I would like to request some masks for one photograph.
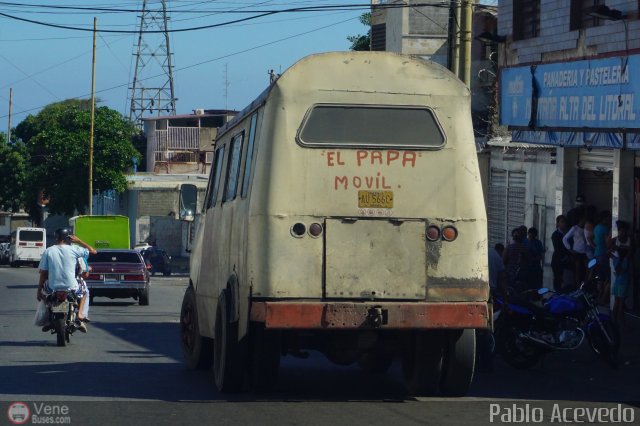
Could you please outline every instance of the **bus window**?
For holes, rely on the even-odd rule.
[[[216,150],[212,174],[212,183],[210,187],[209,193],[207,194],[206,207],[208,209],[215,205],[215,201],[217,197],[218,190],[224,156],[224,145]]]
[[[315,105],[308,113],[299,132],[298,140],[300,144],[308,146],[359,147],[374,147],[437,148],[442,147],[445,142],[445,137],[432,111],[428,108],[379,106],[345,105]]]
[[[240,167],[240,163],[244,136],[244,131],[232,138],[231,145],[231,151],[229,161],[227,167],[226,186],[223,197],[223,202],[229,201],[235,199],[237,190]]]
[[[22,241],[31,242],[39,242],[43,241],[44,237],[44,235],[43,231],[24,230],[20,230],[18,234],[18,239]]]
[[[251,119],[246,156],[244,174],[243,172],[242,190],[241,197],[246,198],[248,192],[252,161],[253,154],[254,148],[254,143],[256,135],[257,113],[254,113]]]

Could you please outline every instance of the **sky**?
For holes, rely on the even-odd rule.
[[[9,90],[13,89],[12,127],[48,104],[70,98],[90,98],[91,88],[93,17],[97,17],[96,96],[102,105],[108,106],[128,117],[130,105],[127,97],[135,66],[133,61],[138,39],[138,34],[100,32],[100,30],[137,31],[140,19],[136,10],[142,10],[142,1],[122,0],[19,0],[11,2],[0,1],[0,132],[7,132],[9,106]],[[172,32],[170,36],[177,114],[191,113],[193,109],[243,109],[269,84],[268,70],[283,71],[298,60],[312,53],[349,49],[348,36],[366,33],[367,29],[357,19],[366,9],[357,10],[322,10],[310,12],[281,13],[208,29]],[[366,5],[368,1],[348,2],[344,0],[216,0],[205,1],[187,0],[167,0],[170,31],[221,24],[258,15],[262,12],[312,6],[358,4]],[[40,25],[18,20],[23,19],[88,30],[82,31]],[[162,70],[151,61],[145,68],[147,73],[158,74]],[[150,46],[157,42],[157,35],[144,35]],[[158,8],[161,2],[157,0],[147,0],[148,8]],[[60,6],[80,6],[91,10],[60,9]],[[128,12],[99,11],[95,8],[133,10]]]
[[[243,109],[268,86],[270,68],[280,73],[306,55],[320,52],[348,50],[350,43],[346,37],[366,33],[367,28],[359,22],[360,15],[369,10],[370,0],[167,0],[174,81],[177,114],[189,114],[195,109]],[[100,105],[106,105],[129,117],[130,87],[135,67],[134,56],[138,42],[139,17],[143,2],[130,0],[15,0],[0,2],[0,132],[7,132],[10,87],[13,92],[12,127],[50,103],[72,98],[90,98],[91,88],[93,19],[97,17],[97,40],[95,91]],[[261,17],[257,15],[286,9],[311,7],[317,9],[291,13],[280,12]],[[145,68],[145,77],[162,73],[152,60]],[[361,8],[325,10],[323,6],[361,4]],[[143,39],[150,45],[156,45],[158,35],[146,34]],[[148,8],[160,8],[161,0],[147,0]],[[242,22],[229,22],[250,18]]]

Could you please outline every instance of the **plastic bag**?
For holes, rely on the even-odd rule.
[[[38,326],[42,326],[46,325],[49,321],[47,310],[47,308],[43,300],[42,300],[38,302],[36,311],[34,319],[34,325]]]

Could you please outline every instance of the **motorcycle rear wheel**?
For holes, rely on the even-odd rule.
[[[614,369],[618,368],[618,354],[620,342],[619,330],[616,324],[609,320],[605,320],[601,322],[612,342],[610,343],[598,325],[594,325],[593,329],[589,329],[587,334],[590,345],[593,351],[607,363],[610,367]]]
[[[536,347],[524,341],[518,337],[517,332],[513,327],[506,326],[499,330],[496,336],[496,344],[498,351],[506,363],[517,369],[527,369],[531,368],[537,364],[541,358],[544,352],[541,348]]]
[[[54,327],[56,334],[57,342],[57,346],[62,347],[66,346],[66,323],[64,318],[57,318],[53,320]]]

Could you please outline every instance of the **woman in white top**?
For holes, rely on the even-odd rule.
[[[585,236],[584,227],[586,219],[583,215],[577,224],[571,227],[569,231],[563,236],[563,244],[573,255],[575,269],[574,276],[575,280],[574,281],[576,288],[579,287],[585,276],[587,263],[587,256],[588,244]]]

